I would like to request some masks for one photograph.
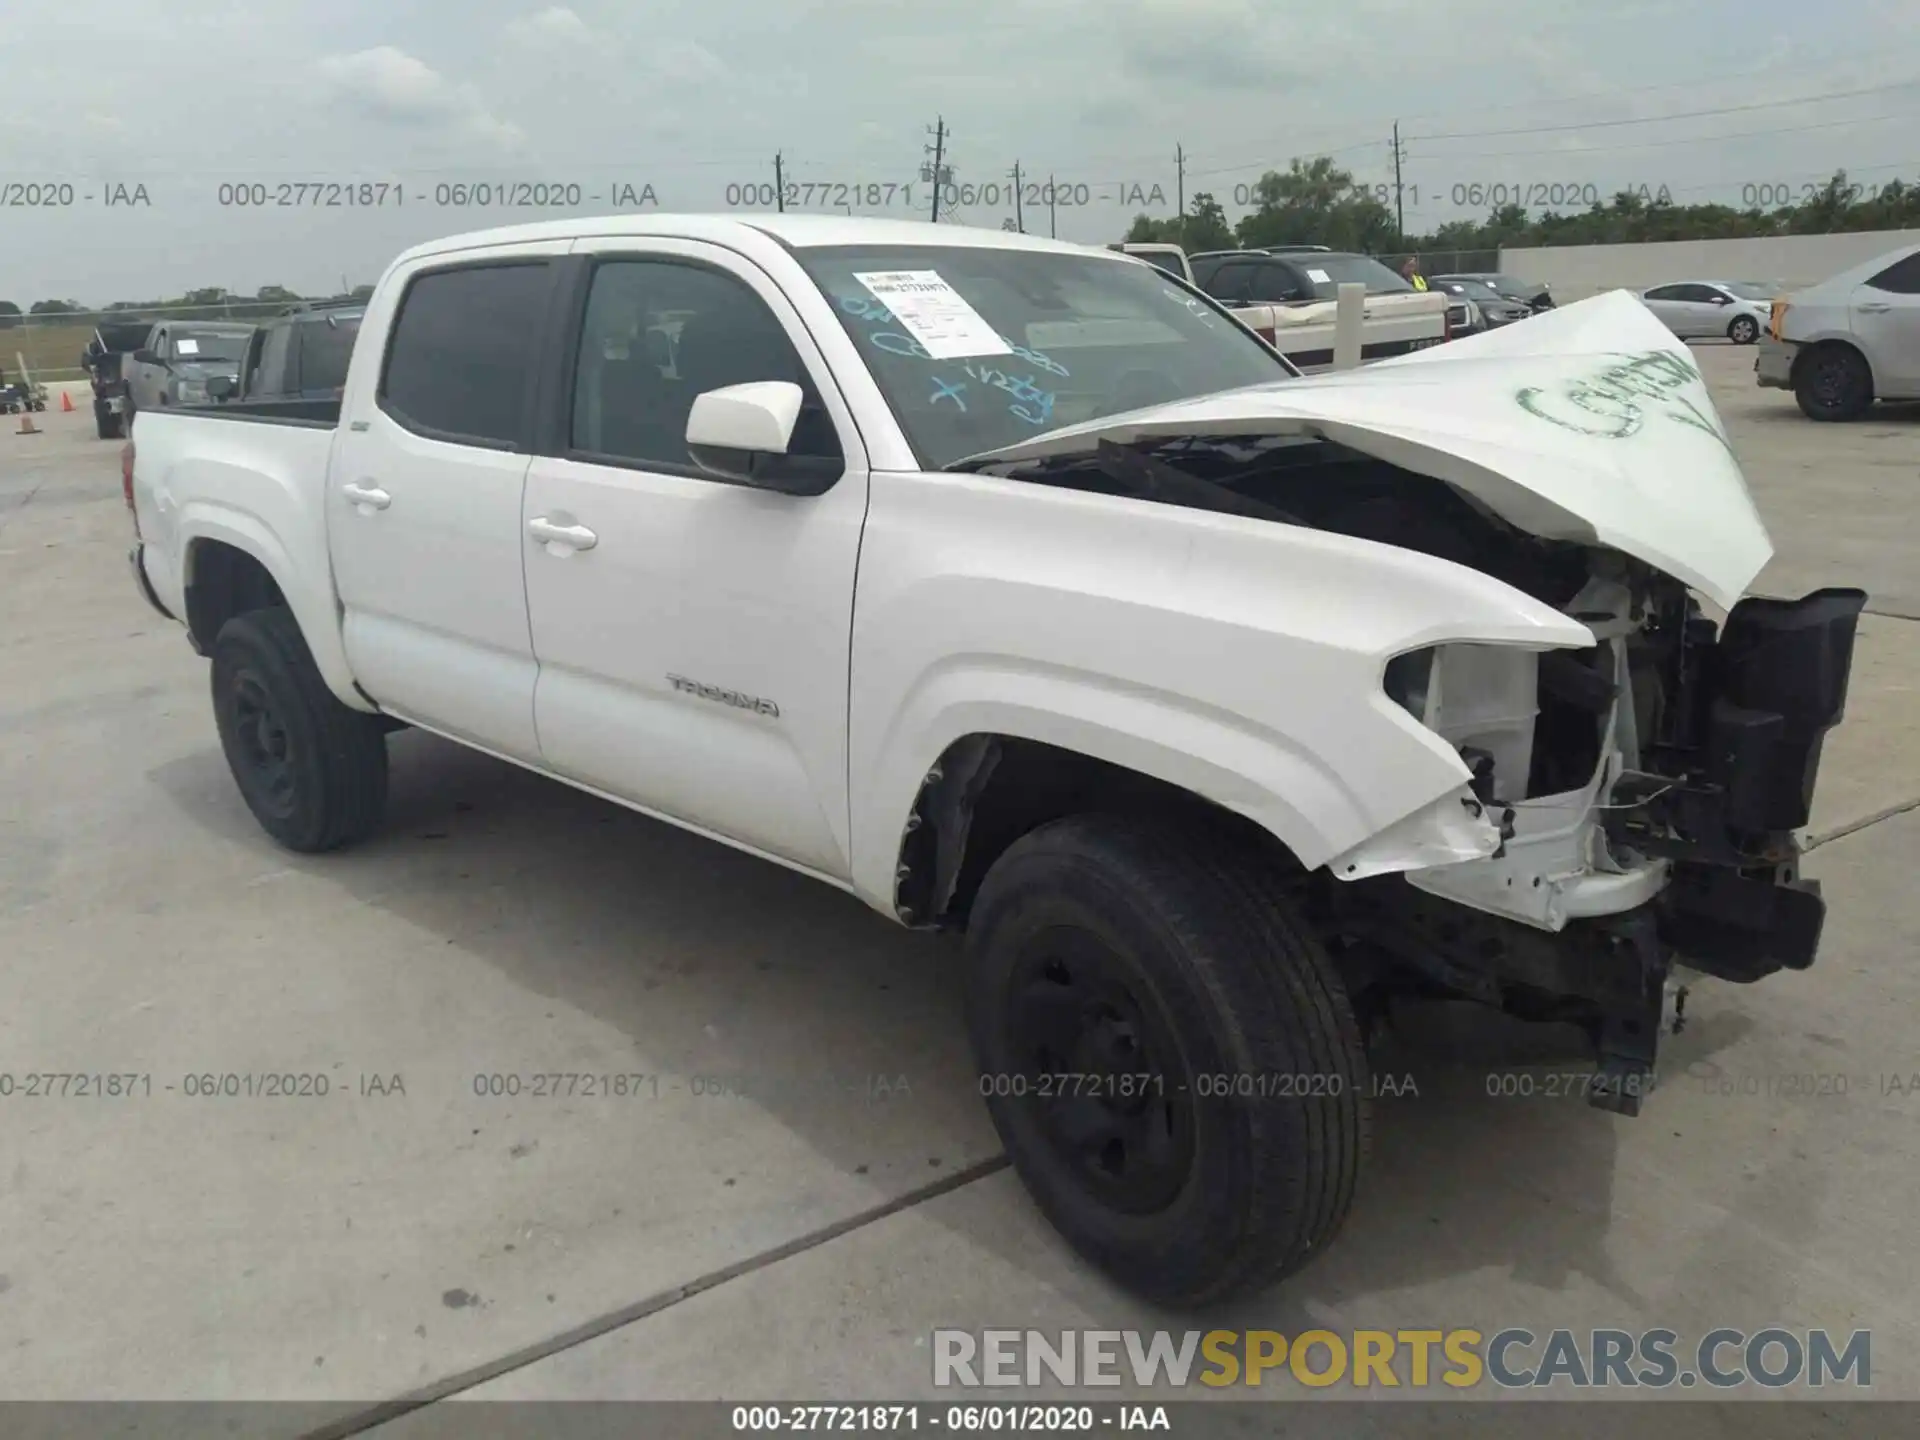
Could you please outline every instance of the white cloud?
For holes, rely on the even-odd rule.
[[[322,80],[331,87],[335,102],[368,118],[392,124],[441,129],[451,137],[464,136],[506,151],[523,146],[526,138],[518,126],[493,114],[473,87],[457,85],[419,59],[392,46],[381,46],[348,54],[325,57],[315,65]]]
[[[574,10],[565,6],[554,6],[509,22],[505,28],[506,39],[515,44],[538,47],[583,47],[596,43],[594,33]]]

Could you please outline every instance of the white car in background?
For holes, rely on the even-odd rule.
[[[1640,300],[1681,339],[1725,337],[1737,344],[1754,344],[1768,325],[1770,306],[1780,287],[1754,282],[1690,281],[1660,285],[1640,292]]]
[[[1775,302],[1767,336],[1754,363],[1758,385],[1792,390],[1804,414],[1819,421],[1846,421],[1863,415],[1875,400],[1920,400],[1920,245],[1910,245],[1878,257]]]

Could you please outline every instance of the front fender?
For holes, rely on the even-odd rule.
[[[998,734],[1057,746],[1165,781],[1257,822],[1313,869],[1462,791],[1471,777],[1457,752],[1384,694],[1382,672],[1393,654],[1454,640],[1543,649],[1592,646],[1592,630],[1489,576],[1424,554],[1298,527],[1006,481],[877,475],[855,608],[849,790],[855,888],[868,903],[890,914],[904,829],[929,770],[958,738]],[[1419,838],[1440,847],[1460,840],[1459,830]]]
[[[1119,687],[1110,678],[1083,672],[1049,671],[1005,659],[949,663],[914,692],[870,777],[864,813],[855,815],[856,888],[871,902],[890,909],[901,834],[929,769],[954,742],[970,735],[995,735],[1047,744],[1163,781],[1244,816],[1274,835],[1311,869],[1382,829],[1333,758],[1309,752],[1286,735],[1229,713],[1207,710],[1176,695]],[[1396,732],[1426,760],[1404,792],[1410,812],[1461,788],[1471,776],[1456,754],[1382,696],[1378,715],[1383,732]]]

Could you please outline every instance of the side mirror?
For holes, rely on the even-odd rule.
[[[132,358],[135,363],[146,365],[158,365],[162,363],[157,355],[150,349],[142,347],[132,352]]]
[[[803,458],[786,455],[805,399],[801,386],[788,381],[762,381],[723,387],[698,394],[691,408],[684,437],[694,464],[723,480],[791,493],[820,494],[820,465]]]
[[[235,376],[217,375],[207,379],[207,393],[210,399],[216,402],[224,403],[233,397],[239,385]]]

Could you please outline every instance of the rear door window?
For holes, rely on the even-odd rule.
[[[500,449],[528,449],[539,340],[545,325],[552,267],[543,260],[478,265],[421,273],[409,283],[392,328],[378,399],[379,407],[405,428],[432,438]]]

